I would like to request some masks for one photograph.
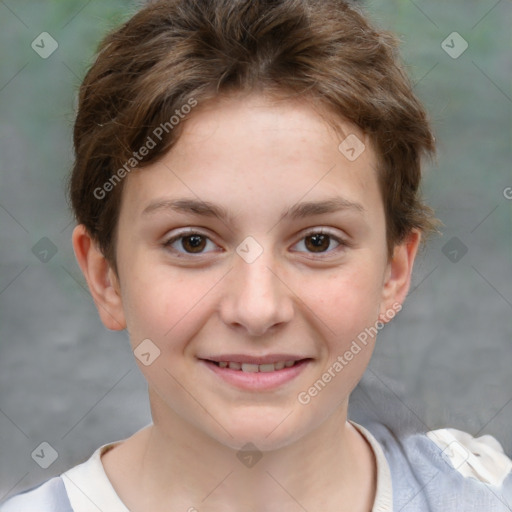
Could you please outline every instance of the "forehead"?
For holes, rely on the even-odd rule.
[[[185,123],[182,135],[174,151],[174,159],[186,158],[193,155],[197,149],[224,157],[227,152],[232,158],[243,160],[245,156],[252,157],[254,153],[280,158],[284,162],[296,162],[307,156],[308,160],[315,159],[320,163],[328,163],[333,153],[338,157],[339,145],[350,133],[368,147],[369,143],[366,136],[359,127],[341,118],[335,118],[332,113],[308,100],[275,98],[259,94],[222,97],[218,100],[209,101],[195,109],[190,117]],[[365,154],[367,162],[373,161],[373,150]]]
[[[176,144],[161,160],[128,176],[123,193],[130,201],[123,201],[134,215],[140,215],[150,202],[159,198],[188,196],[201,200],[214,200],[232,209],[239,217],[245,215],[249,218],[281,215],[284,207],[302,200],[312,201],[326,197],[341,196],[346,201],[361,204],[366,208],[374,207],[380,198],[375,167],[375,155],[364,133],[356,126],[340,120],[340,130],[336,133],[323,114],[304,101],[278,101],[261,96],[245,96],[213,101],[197,107],[185,122],[182,133]],[[353,154],[345,152],[344,139],[348,136],[349,143],[360,155],[355,159],[350,158]]]

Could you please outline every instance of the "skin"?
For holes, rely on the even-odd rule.
[[[360,333],[380,320],[385,321],[406,296],[421,234],[414,232],[387,257],[384,206],[377,182],[375,153],[359,128],[342,121],[344,134],[355,133],[367,148],[351,163],[337,148],[342,140],[321,114],[305,101],[273,101],[259,94],[246,97],[237,96],[198,106],[185,122],[183,134],[173,148],[159,161],[126,177],[118,228],[116,275],[82,225],[73,232],[74,251],[106,328],[128,330],[133,350],[148,337],[160,349],[160,356],[147,366],[136,360],[148,383],[153,423],[102,456],[104,469],[120,497],[132,511],[155,510],[246,511],[370,511],[375,495],[375,460],[370,446],[347,420],[348,398],[371,358],[375,337],[305,406],[296,399],[299,393],[308,390],[347,350]],[[259,355],[289,353],[312,358],[296,378],[271,391],[241,390],[223,381],[197,358],[228,353]],[[143,214],[150,204],[183,197],[220,204],[233,217],[229,220],[177,212],[163,205]],[[280,219],[281,213],[299,202],[324,200],[336,196],[359,206],[297,219]],[[248,235],[254,238],[264,252],[249,264],[235,250]],[[235,455],[249,441],[264,455],[254,467],[245,467]],[[204,236],[198,255],[183,237],[165,245],[187,227]],[[322,229],[346,244],[327,237],[316,251],[310,237]]]

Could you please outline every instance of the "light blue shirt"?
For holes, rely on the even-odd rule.
[[[499,487],[483,483],[474,478],[465,476],[455,469],[443,455],[441,448],[424,434],[418,433],[399,438],[385,425],[371,422],[362,425],[375,437],[384,452],[391,474],[393,501],[393,510],[403,512],[512,512],[512,472],[508,475]],[[51,479],[37,487],[15,496],[0,506],[0,512],[73,512],[62,477],[58,476]]]

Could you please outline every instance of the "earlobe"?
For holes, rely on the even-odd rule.
[[[417,254],[421,238],[421,233],[417,230],[413,230],[406,238],[403,243],[397,245],[394,249],[393,255],[388,264],[383,289],[383,294],[379,318],[381,321],[386,322],[390,320],[389,310],[397,311],[397,307],[403,303],[409,290],[414,262]]]
[[[110,330],[122,330],[126,328],[126,324],[118,280],[115,273],[94,240],[91,237],[86,229],[84,225],[79,225],[74,228],[72,239],[73,247],[77,261],[85,278],[103,324]]]

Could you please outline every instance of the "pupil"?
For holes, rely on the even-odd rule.
[[[190,248],[193,249],[189,252],[199,252],[204,248],[205,244],[204,238],[202,236],[198,235],[192,235],[184,238],[182,242],[183,247],[187,250]],[[189,247],[186,246],[188,245]]]

